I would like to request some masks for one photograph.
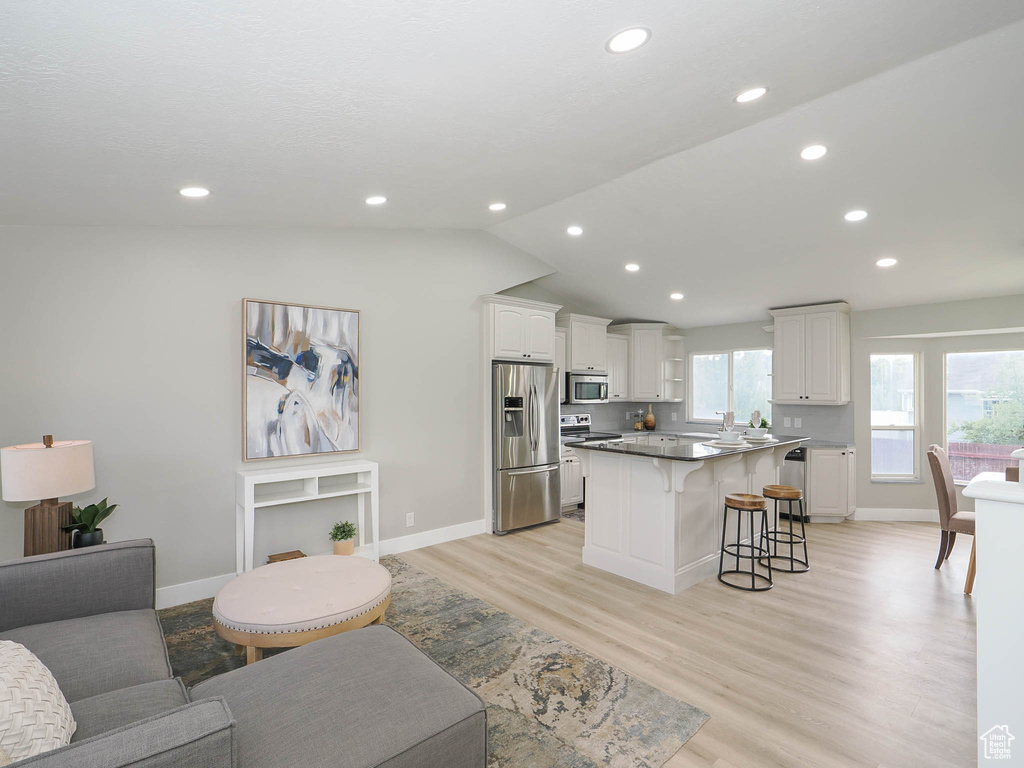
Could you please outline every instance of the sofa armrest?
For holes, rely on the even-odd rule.
[[[18,766],[31,766],[35,768],[181,768],[185,766],[200,768],[234,768],[236,764],[235,722],[223,698],[209,698],[185,705],[145,720],[18,762]]]
[[[110,612],[155,608],[155,548],[151,539],[140,539],[23,558],[0,563],[0,631],[26,626]]]

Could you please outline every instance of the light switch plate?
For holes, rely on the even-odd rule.
[[[802,428],[802,418],[795,418],[794,421],[794,427],[797,428]]]
[[[784,427],[788,427],[787,428],[792,426],[792,421],[790,417],[784,417]]]
[[[414,524],[414,513],[406,513],[406,526],[411,528]]]
[[[673,412],[672,414],[671,412],[671,421],[675,422],[676,420],[677,422],[677,413]]]

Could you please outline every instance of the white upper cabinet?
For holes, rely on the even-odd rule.
[[[627,337],[609,333],[607,339],[608,400],[624,400],[628,399],[629,373],[629,341]]]
[[[555,362],[555,314],[559,306],[501,296],[484,296],[484,300],[488,329],[490,359],[538,362]]]
[[[663,327],[636,327],[632,328],[631,341],[630,400],[661,400],[663,396],[664,360],[663,337]]]
[[[566,382],[567,348],[567,330],[562,328],[555,328],[555,354],[554,363],[559,385],[559,402],[563,404],[566,400]]]
[[[606,327],[611,320],[569,313],[558,315],[558,325],[567,329],[568,370],[574,373],[607,373]]]
[[[525,350],[529,359],[553,362],[555,358],[555,320],[554,313],[547,311],[531,310],[527,312],[525,323],[526,333]]]
[[[773,402],[783,404],[843,405],[850,401],[850,340],[849,305],[845,303],[830,304],[771,311],[774,318],[773,383]]]
[[[633,323],[609,326],[608,339],[621,338],[628,341],[628,359],[627,391],[623,399],[636,402],[682,400],[683,365],[682,338],[675,329],[661,323]],[[611,377],[612,364],[609,360],[610,390],[613,385]],[[613,347],[609,345],[610,355]]]

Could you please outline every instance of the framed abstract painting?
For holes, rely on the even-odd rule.
[[[243,326],[245,330],[243,401],[243,457],[244,461],[358,451],[360,442],[359,395],[360,311],[245,299],[243,303]]]

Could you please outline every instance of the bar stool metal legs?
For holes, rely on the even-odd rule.
[[[774,527],[769,530],[766,525],[762,530],[761,543],[763,548],[771,551],[772,565],[776,570],[791,573],[803,573],[809,570],[809,561],[804,520],[804,507],[802,491],[796,487],[768,485],[763,490],[765,498],[774,500]],[[789,520],[788,532],[781,530],[779,510],[780,501],[788,502]],[[799,534],[795,531],[793,522],[794,502],[799,506]],[[789,547],[789,555],[779,555],[778,547],[779,543]],[[802,547],[803,559],[797,556],[798,547]]]
[[[764,533],[768,526],[767,505],[763,497],[747,494],[730,494],[726,496],[722,525],[722,541],[718,579],[724,584],[733,588],[748,591],[765,591],[773,587],[771,556],[764,539]],[[736,514],[736,537],[734,543],[726,543],[730,509]],[[727,575],[737,575],[750,578],[750,587],[725,579]],[[743,543],[742,524],[745,513],[747,518],[750,535],[749,543]],[[727,555],[735,559],[735,567],[726,570],[724,560]],[[757,567],[763,559],[767,560],[767,574],[758,572]],[[755,533],[754,520],[760,517],[761,533],[759,538]],[[741,567],[741,561],[749,561],[749,569]]]

